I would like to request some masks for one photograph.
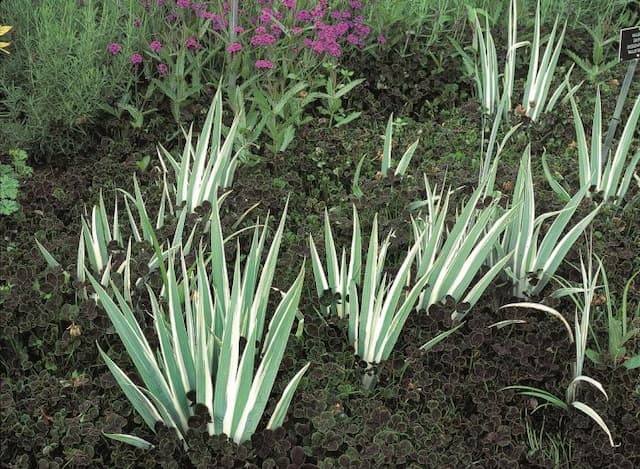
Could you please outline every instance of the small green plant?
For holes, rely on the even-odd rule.
[[[346,115],[343,105],[342,98],[360,84],[364,82],[364,78],[352,80],[353,72],[337,66],[331,62],[324,62],[323,67],[327,70],[328,74],[325,87],[325,92],[316,92],[316,96],[321,99],[322,105],[317,108],[319,113],[329,118],[328,127],[338,127],[346,124],[356,119],[360,116],[361,112],[352,112]]]
[[[629,301],[629,293],[640,271],[636,271],[627,281],[624,288],[621,300],[617,301],[611,292],[607,276],[601,260],[597,257],[602,273],[604,294],[597,298],[601,300],[596,303],[604,302],[606,313],[606,320],[607,342],[606,348],[600,346],[594,333],[595,350],[590,348],[586,352],[587,357],[596,363],[610,363],[614,366],[622,365],[628,369],[640,368],[640,353],[631,354],[627,346],[629,342],[640,334],[640,303],[631,308]]]
[[[603,152],[602,109],[600,91],[598,87],[595,102],[591,132],[591,144],[589,148],[583,122],[577,105],[573,96],[570,98],[573,112],[578,154],[578,168],[580,188],[588,191],[587,196],[592,197],[598,194],[605,201],[612,201],[616,204],[621,204],[627,192],[636,168],[640,160],[640,150],[633,155],[629,152],[640,116],[640,95],[636,100],[628,118],[617,146],[610,156]],[[546,158],[543,154],[542,162],[546,177],[551,187],[564,201],[571,198],[569,193],[560,183],[550,169]]]
[[[27,154],[24,150],[13,149],[8,152],[11,160],[8,164],[0,163],[0,215],[11,215],[19,210],[18,198],[19,186],[19,179],[25,177],[32,175],[32,168],[26,164]]]
[[[567,282],[563,282],[565,286],[555,292],[555,296],[569,296],[574,302],[576,307],[574,315],[574,328],[575,334],[571,332],[571,328],[562,314],[557,310],[546,305],[530,302],[511,303],[499,309],[515,307],[532,309],[550,314],[559,319],[567,329],[570,341],[575,344],[575,361],[571,364],[572,378],[566,389],[564,398],[559,397],[548,391],[539,388],[523,385],[516,385],[503,388],[517,390],[520,394],[536,398],[546,402],[539,407],[548,405],[568,411],[571,406],[590,417],[606,434],[612,447],[619,446],[614,443],[612,435],[608,427],[599,414],[590,406],[578,400],[578,389],[581,384],[590,384],[608,399],[608,395],[600,382],[584,374],[583,370],[587,349],[591,312],[599,275],[601,271],[602,264],[600,263],[595,273],[593,267],[593,254],[590,249],[588,266],[585,266],[584,260],[581,255],[580,269],[582,276],[582,286],[574,287]]]
[[[380,172],[383,177],[387,177],[392,168],[392,154],[393,137],[392,133],[394,123],[393,114],[391,114],[388,120],[385,132],[381,168]],[[393,173],[393,176],[404,176],[405,173],[419,143],[419,138],[414,143],[410,145],[400,159]]]
[[[381,169],[376,177],[403,177],[411,161],[419,143],[419,138],[412,144],[408,147],[391,174],[393,162],[392,158],[393,134],[393,126],[400,126],[401,128],[406,124],[400,119],[394,120],[392,113],[388,120],[384,136],[384,143],[381,161]],[[359,185],[359,180],[362,167],[367,155],[366,154],[361,157],[358,163],[355,170],[352,182],[352,194],[358,198],[364,195]]]
[[[387,359],[399,337],[402,328],[418,299],[419,294],[426,285],[427,277],[418,278],[414,283],[410,283],[411,266],[418,251],[420,239],[415,242],[407,254],[396,275],[388,274],[384,270],[386,256],[393,233],[389,233],[382,243],[379,243],[377,213],[374,217],[363,276],[361,276],[361,256],[360,249],[362,245],[357,213],[354,207],[354,230],[352,236],[352,250],[347,268],[346,261],[346,253],[343,248],[339,267],[336,249],[327,215],[325,221],[325,230],[327,266],[326,274],[311,237],[312,263],[317,290],[323,306],[333,301],[342,303],[337,313],[348,318],[348,335],[350,344],[354,347],[355,354],[368,364],[363,377],[363,387],[369,391],[376,383],[376,365]]]
[[[537,121],[541,113],[551,111],[561,92],[566,89],[568,84],[566,80],[553,92],[551,98],[547,99],[562,46],[566,28],[566,22],[556,41],[558,26],[558,17],[556,19],[543,54],[541,54],[541,35],[540,2],[538,1],[535,16],[534,36],[532,42],[522,41],[517,43],[517,2],[512,0],[509,7],[508,38],[507,51],[504,61],[504,71],[502,77],[502,93],[500,89],[500,73],[495,44],[490,30],[488,13],[481,9],[469,8],[469,18],[473,25],[475,32],[473,49],[477,56],[472,58],[458,43],[452,40],[452,44],[462,58],[468,75],[475,77],[478,97],[481,103],[483,113],[490,116],[497,111],[500,103],[504,102],[503,112],[506,120],[512,105],[511,97],[513,92],[515,77],[516,50],[526,45],[530,45],[528,74],[524,87],[522,102],[516,110],[533,121]],[[485,17],[484,32],[480,20],[480,15]]]
[[[425,310],[444,306],[451,315],[452,320],[461,321],[475,304],[493,280],[504,268],[513,256],[512,250],[505,252],[485,273],[481,271],[501,235],[511,223],[516,214],[515,208],[502,212],[498,205],[500,198],[496,197],[490,201],[484,197],[485,187],[481,185],[477,187],[467,201],[457,210],[453,226],[448,226],[447,221],[451,215],[450,208],[450,197],[453,191],[431,187],[425,175],[425,188],[427,200],[413,203],[411,208],[426,207],[426,213],[422,213],[412,220],[414,239],[422,239],[416,258],[417,278],[427,277],[427,283],[419,298],[418,307]]]
[[[307,82],[301,81],[291,74],[285,88],[278,86],[264,86],[254,83],[250,86],[236,88],[234,110],[247,115],[241,119],[240,133],[244,136],[244,144],[254,144],[263,133],[267,137],[265,145],[268,150],[273,153],[284,152],[294,139],[297,128],[312,120],[311,116],[304,116],[304,107],[317,99],[316,95],[306,91],[309,86]],[[245,90],[247,94],[245,102]]]
[[[537,121],[542,112],[551,110],[555,102],[554,95],[545,108],[546,100],[563,43],[567,25],[566,20],[556,43],[556,36],[558,24],[558,17],[556,17],[552,31],[549,37],[541,61],[540,57],[541,42],[540,29],[541,24],[540,15],[540,3],[538,0],[535,18],[534,36],[531,46],[529,69],[524,90],[521,107],[524,114],[533,121]]]
[[[615,57],[607,62],[605,62],[605,56],[606,48],[615,42],[617,39],[615,35],[605,38],[608,31],[608,22],[604,22],[598,21],[593,28],[581,22],[581,24],[591,37],[593,41],[592,55],[591,60],[582,57],[570,50],[564,51],[587,75],[589,82],[596,82],[600,76],[619,64],[619,60]]]
[[[138,160],[136,160],[136,165],[141,172],[146,172],[149,167],[150,162],[151,160],[151,156],[147,154],[145,154]]]
[[[216,49],[207,51],[199,50],[193,52],[185,48],[181,48],[171,56],[162,58],[163,62],[172,62],[173,64],[170,70],[158,78],[153,78],[151,85],[151,90],[156,89],[160,90],[170,101],[172,115],[177,123],[181,123],[181,114],[182,110],[187,103],[195,97],[199,96],[203,88],[202,76],[201,71],[206,69],[206,65],[212,60],[218,51]],[[169,49],[164,47],[160,52]]]
[[[505,274],[513,282],[513,296],[524,298],[539,295],[551,279],[575,242],[595,217],[601,206],[597,206],[582,219],[570,225],[572,217],[587,193],[588,187],[582,187],[565,205],[560,211],[544,213],[536,217],[535,206],[535,195],[532,176],[530,144],[523,153],[510,207],[517,207],[516,215],[512,218],[497,246],[500,259],[507,252],[514,252],[505,269]],[[550,218],[554,218],[553,222],[543,234],[543,226]]]
[[[541,454],[552,461],[554,469],[558,469],[564,467],[571,467],[572,453],[571,441],[568,440],[560,434],[552,434],[545,432],[544,425],[545,424],[544,417],[539,432],[533,427],[533,422],[528,414],[525,418],[525,425],[527,433],[527,442],[530,449],[528,455],[533,456],[537,454]]]

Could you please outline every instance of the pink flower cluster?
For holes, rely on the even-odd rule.
[[[109,53],[110,54],[114,56],[119,54],[121,52],[122,48],[120,44],[118,43],[112,43],[108,45],[107,49]]]
[[[276,38],[273,34],[265,33],[263,34],[258,34],[254,35],[251,39],[251,45],[256,46],[266,46],[274,44],[276,42]]]
[[[272,62],[268,60],[260,59],[255,62],[255,67],[259,69],[271,69],[273,68],[273,64]]]
[[[242,44],[238,42],[233,42],[226,48],[227,52],[231,54],[234,54],[242,50]]]
[[[298,51],[302,48],[307,48],[320,55],[326,54],[335,57],[341,56],[343,47],[348,44],[360,48],[364,47],[372,29],[365,24],[365,20],[358,12],[362,7],[362,2],[356,1],[351,1],[348,8],[342,10],[330,8],[328,0],[318,0],[317,4],[309,9],[297,9],[296,0],[279,0],[285,10],[286,16],[281,12],[273,9],[268,6],[264,6],[257,18],[253,18],[252,22],[258,25],[249,40],[250,44],[255,47],[268,46],[275,44],[283,35],[280,24],[295,23],[289,27],[294,36],[301,36],[302,44],[293,46],[293,51]],[[264,5],[270,5],[275,2],[268,1],[258,1]],[[379,37],[377,41],[381,43],[385,40]]]
[[[191,36],[185,42],[185,46],[187,49],[191,49],[198,50],[202,48],[202,45],[198,43],[198,42],[195,37]]]
[[[232,42],[226,46],[226,52],[233,55],[248,52],[255,56],[254,66],[259,69],[273,69],[275,64],[267,58],[284,45],[295,54],[308,50],[321,56],[341,57],[344,47],[364,47],[370,39],[371,31],[360,11],[363,7],[363,2],[354,0],[346,2],[346,7],[338,8],[331,6],[329,0],[317,0],[306,8],[299,6],[300,1],[292,0],[257,0],[260,12],[253,17],[244,8],[239,10],[239,24],[233,29],[236,36]],[[169,25],[183,20],[190,15],[203,19],[211,30],[225,32],[229,26],[230,8],[231,0],[224,1],[218,11],[211,11],[213,2],[207,2],[200,0],[144,0],[144,10],[157,9],[156,13],[161,15]],[[179,46],[195,51],[201,50],[203,46],[196,37],[192,36]],[[160,41],[154,40],[148,43],[149,50],[156,55],[164,46]],[[119,43],[114,42],[107,47],[108,53],[115,56],[123,50]],[[160,76],[166,75],[170,68],[164,63],[156,63],[155,68]],[[143,63],[143,56],[136,52],[129,57],[132,64],[137,65]],[[377,42],[382,44],[387,40],[381,35],[377,35]],[[142,26],[142,21],[136,18],[133,23],[138,27]]]

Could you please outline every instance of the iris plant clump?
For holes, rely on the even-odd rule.
[[[218,206],[227,195],[217,196],[220,184],[229,177],[230,155],[234,131],[221,143],[222,100],[218,91],[210,108],[205,125],[194,148],[189,133],[182,158],[175,159],[165,149],[160,148],[162,165],[175,171],[175,187],[164,178],[163,194],[155,219],[151,219],[139,186],[134,176],[134,196],[122,190],[131,235],[127,241],[120,228],[117,199],[110,222],[103,198],[82,221],[75,278],[80,297],[87,298],[86,289],[92,288],[91,298],[105,310],[135,367],[143,384],[137,384],[98,345],[102,358],[132,405],[151,430],[157,431],[159,423],[176,430],[186,448],[185,437],[190,428],[204,426],[210,435],[226,434],[238,444],[248,440],[255,432],[267,406],[294,321],[299,316],[298,307],[304,279],[304,262],[295,280],[271,313],[269,302],[286,217],[287,203],[263,262],[270,219],[256,222],[249,251],[241,264],[240,242],[236,241],[236,254],[232,269],[227,265],[225,248],[240,232],[224,238]],[[281,427],[297,386],[310,364],[306,364],[290,380],[282,392],[265,428],[270,429]],[[153,347],[144,334],[135,299],[146,286],[159,347]],[[150,448],[154,444],[134,435],[105,433],[108,437],[142,448]],[[132,258],[132,243],[145,244],[154,253],[146,265]],[[195,226],[190,233],[184,224],[195,212],[202,213],[208,227],[196,236]],[[61,266],[43,245],[35,241],[51,268]],[[148,281],[147,275],[159,269],[161,276],[160,285]],[[165,228],[166,210],[177,219],[174,226]],[[161,231],[168,232],[170,240],[159,235]]]

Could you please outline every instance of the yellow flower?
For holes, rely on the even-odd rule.
[[[2,36],[8,33],[14,27],[10,26],[4,26],[0,25],[0,36]],[[0,42],[0,51],[4,52],[8,54],[9,54],[8,50],[5,49],[10,45],[10,42]]]

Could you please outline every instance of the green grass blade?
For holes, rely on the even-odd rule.
[[[499,309],[514,307],[521,308],[526,308],[548,313],[561,321],[566,329],[568,333],[571,344],[575,341],[573,332],[568,322],[560,312],[553,308],[548,306],[537,303],[529,302],[518,302],[516,303],[511,303],[500,307]]]
[[[434,346],[441,342],[459,329],[466,323],[464,321],[456,326],[450,329],[439,334],[435,337],[430,340],[420,347],[420,350],[427,351],[431,350]]]
[[[338,259],[334,240],[331,228],[328,212],[325,207],[324,216],[324,232],[325,250],[327,266],[327,279],[329,284],[329,288],[334,292],[338,291],[340,284],[340,278],[341,274],[338,263]]]
[[[401,158],[398,164],[394,174],[403,176],[404,175],[409,164],[416,150],[419,143],[419,139],[417,139],[405,152]]]
[[[141,438],[132,435],[122,434],[107,433],[103,432],[103,435],[111,439],[125,443],[133,446],[138,448],[146,450],[153,449],[155,446],[149,442]]]
[[[238,426],[234,429],[233,438],[236,442],[243,442],[254,433],[258,423],[261,418],[265,408],[283,356],[300,298],[304,277],[304,263],[294,283],[279,304],[269,325],[269,333],[263,347],[264,354],[253,381]]]
[[[562,201],[569,201],[571,197],[568,193],[560,184],[557,180],[552,173],[548,164],[546,152],[543,152],[541,159],[545,176],[552,190],[559,196]],[[579,169],[579,174],[583,174],[580,171]]]
[[[155,355],[150,348],[149,344],[135,318],[133,313],[116,288],[113,290],[120,304],[116,305],[104,289],[88,272],[87,276],[115,329],[123,343],[128,354],[136,368],[149,392],[160,402],[171,411],[175,421],[186,424],[186,417],[179,414],[179,410],[173,406],[174,400],[167,383],[156,361]]]
[[[114,362],[110,358],[102,349],[98,344],[98,349],[107,366],[127,398],[131,403],[138,414],[139,414],[150,429],[155,431],[155,423],[163,421],[159,413],[151,402]]]
[[[317,250],[315,243],[311,234],[309,236],[309,243],[311,256],[312,266],[316,287],[318,297],[321,297],[324,292],[329,289],[329,285],[319,256]]]
[[[365,159],[365,155],[363,155],[359,161],[356,167],[352,183],[352,192],[355,197],[358,198],[362,197],[364,195],[359,185],[359,180],[361,169]]]
[[[424,288],[428,279],[428,276],[422,276],[415,284],[406,297],[398,310],[395,314],[388,328],[385,333],[384,338],[379,345],[377,351],[375,358],[376,363],[386,360],[389,356],[399,337],[401,331],[408,317],[415,305],[421,292]]]
[[[548,281],[555,273],[560,264],[566,256],[571,247],[582,233],[586,229],[597,214],[601,206],[599,206],[573,227],[554,248],[548,256],[544,257],[542,246],[538,255],[535,269],[541,269],[543,273],[543,277],[531,291],[533,295],[540,293],[546,285]],[[548,234],[554,229],[553,224]]]
[[[501,389],[502,390],[513,389],[519,391],[518,394],[524,395],[541,399],[556,407],[564,409],[568,409],[568,405],[561,399],[554,395],[544,390],[537,388],[526,386],[515,385],[513,386],[508,386]]]
[[[640,94],[634,104],[634,106],[628,118],[613,158],[608,158],[605,173],[603,176],[603,188],[605,201],[617,192],[619,181],[624,169],[624,164],[627,158],[628,151],[634,136],[640,114]]]
[[[256,289],[255,298],[251,309],[250,316],[255,321],[257,338],[263,336],[265,316],[271,286],[273,279],[280,246],[283,235],[288,207],[289,199],[288,197],[281,218],[263,266],[259,281]]]
[[[48,266],[52,268],[59,267],[60,265],[59,263],[50,253],[38,240],[36,237],[35,240],[36,244],[42,255],[46,261]]]
[[[509,253],[504,256],[489,269],[478,282],[476,282],[471,290],[467,293],[462,302],[467,303],[472,307],[477,303],[482,295],[496,276],[502,272],[509,261],[513,253]],[[462,320],[467,313],[461,313],[457,312],[452,315],[452,319],[457,320]]]
[[[361,299],[360,310],[360,314],[358,320],[358,331],[356,339],[356,352],[360,357],[364,356],[366,340],[368,331],[373,318],[371,317],[374,305],[378,273],[378,253],[379,249],[378,240],[378,230],[377,213],[374,217],[367,254]]]
[[[347,276],[347,283],[355,282],[356,284],[360,284],[361,270],[361,251],[362,247],[361,238],[361,231],[358,213],[354,204],[352,207],[352,221],[353,225],[352,232],[352,241],[350,251],[350,257]]]
[[[602,112],[600,88],[598,86],[597,91],[592,126],[591,153],[591,181],[589,185],[596,185],[597,190],[602,190],[602,179],[604,167],[602,148]]]
[[[611,446],[614,447],[620,446],[620,444],[616,444],[613,439],[612,435],[608,427],[598,413],[594,409],[587,405],[579,401],[573,401],[571,405],[585,414],[595,421],[607,435]]]
[[[575,99],[572,97],[570,100],[573,114],[575,131],[576,131],[576,142],[578,153],[578,172],[580,184],[580,187],[590,186],[592,179],[592,167],[584,127],[582,121]]]
[[[391,162],[392,136],[393,118],[393,114],[391,114],[388,120],[385,132],[382,160],[381,173],[383,177],[388,177],[388,172],[391,167]]]
[[[293,396],[301,379],[309,367],[312,362],[308,362],[302,369],[298,371],[290,381],[283,392],[283,393],[275,408],[273,413],[267,425],[266,429],[275,429],[281,427],[283,424],[286,413],[290,405]]]

